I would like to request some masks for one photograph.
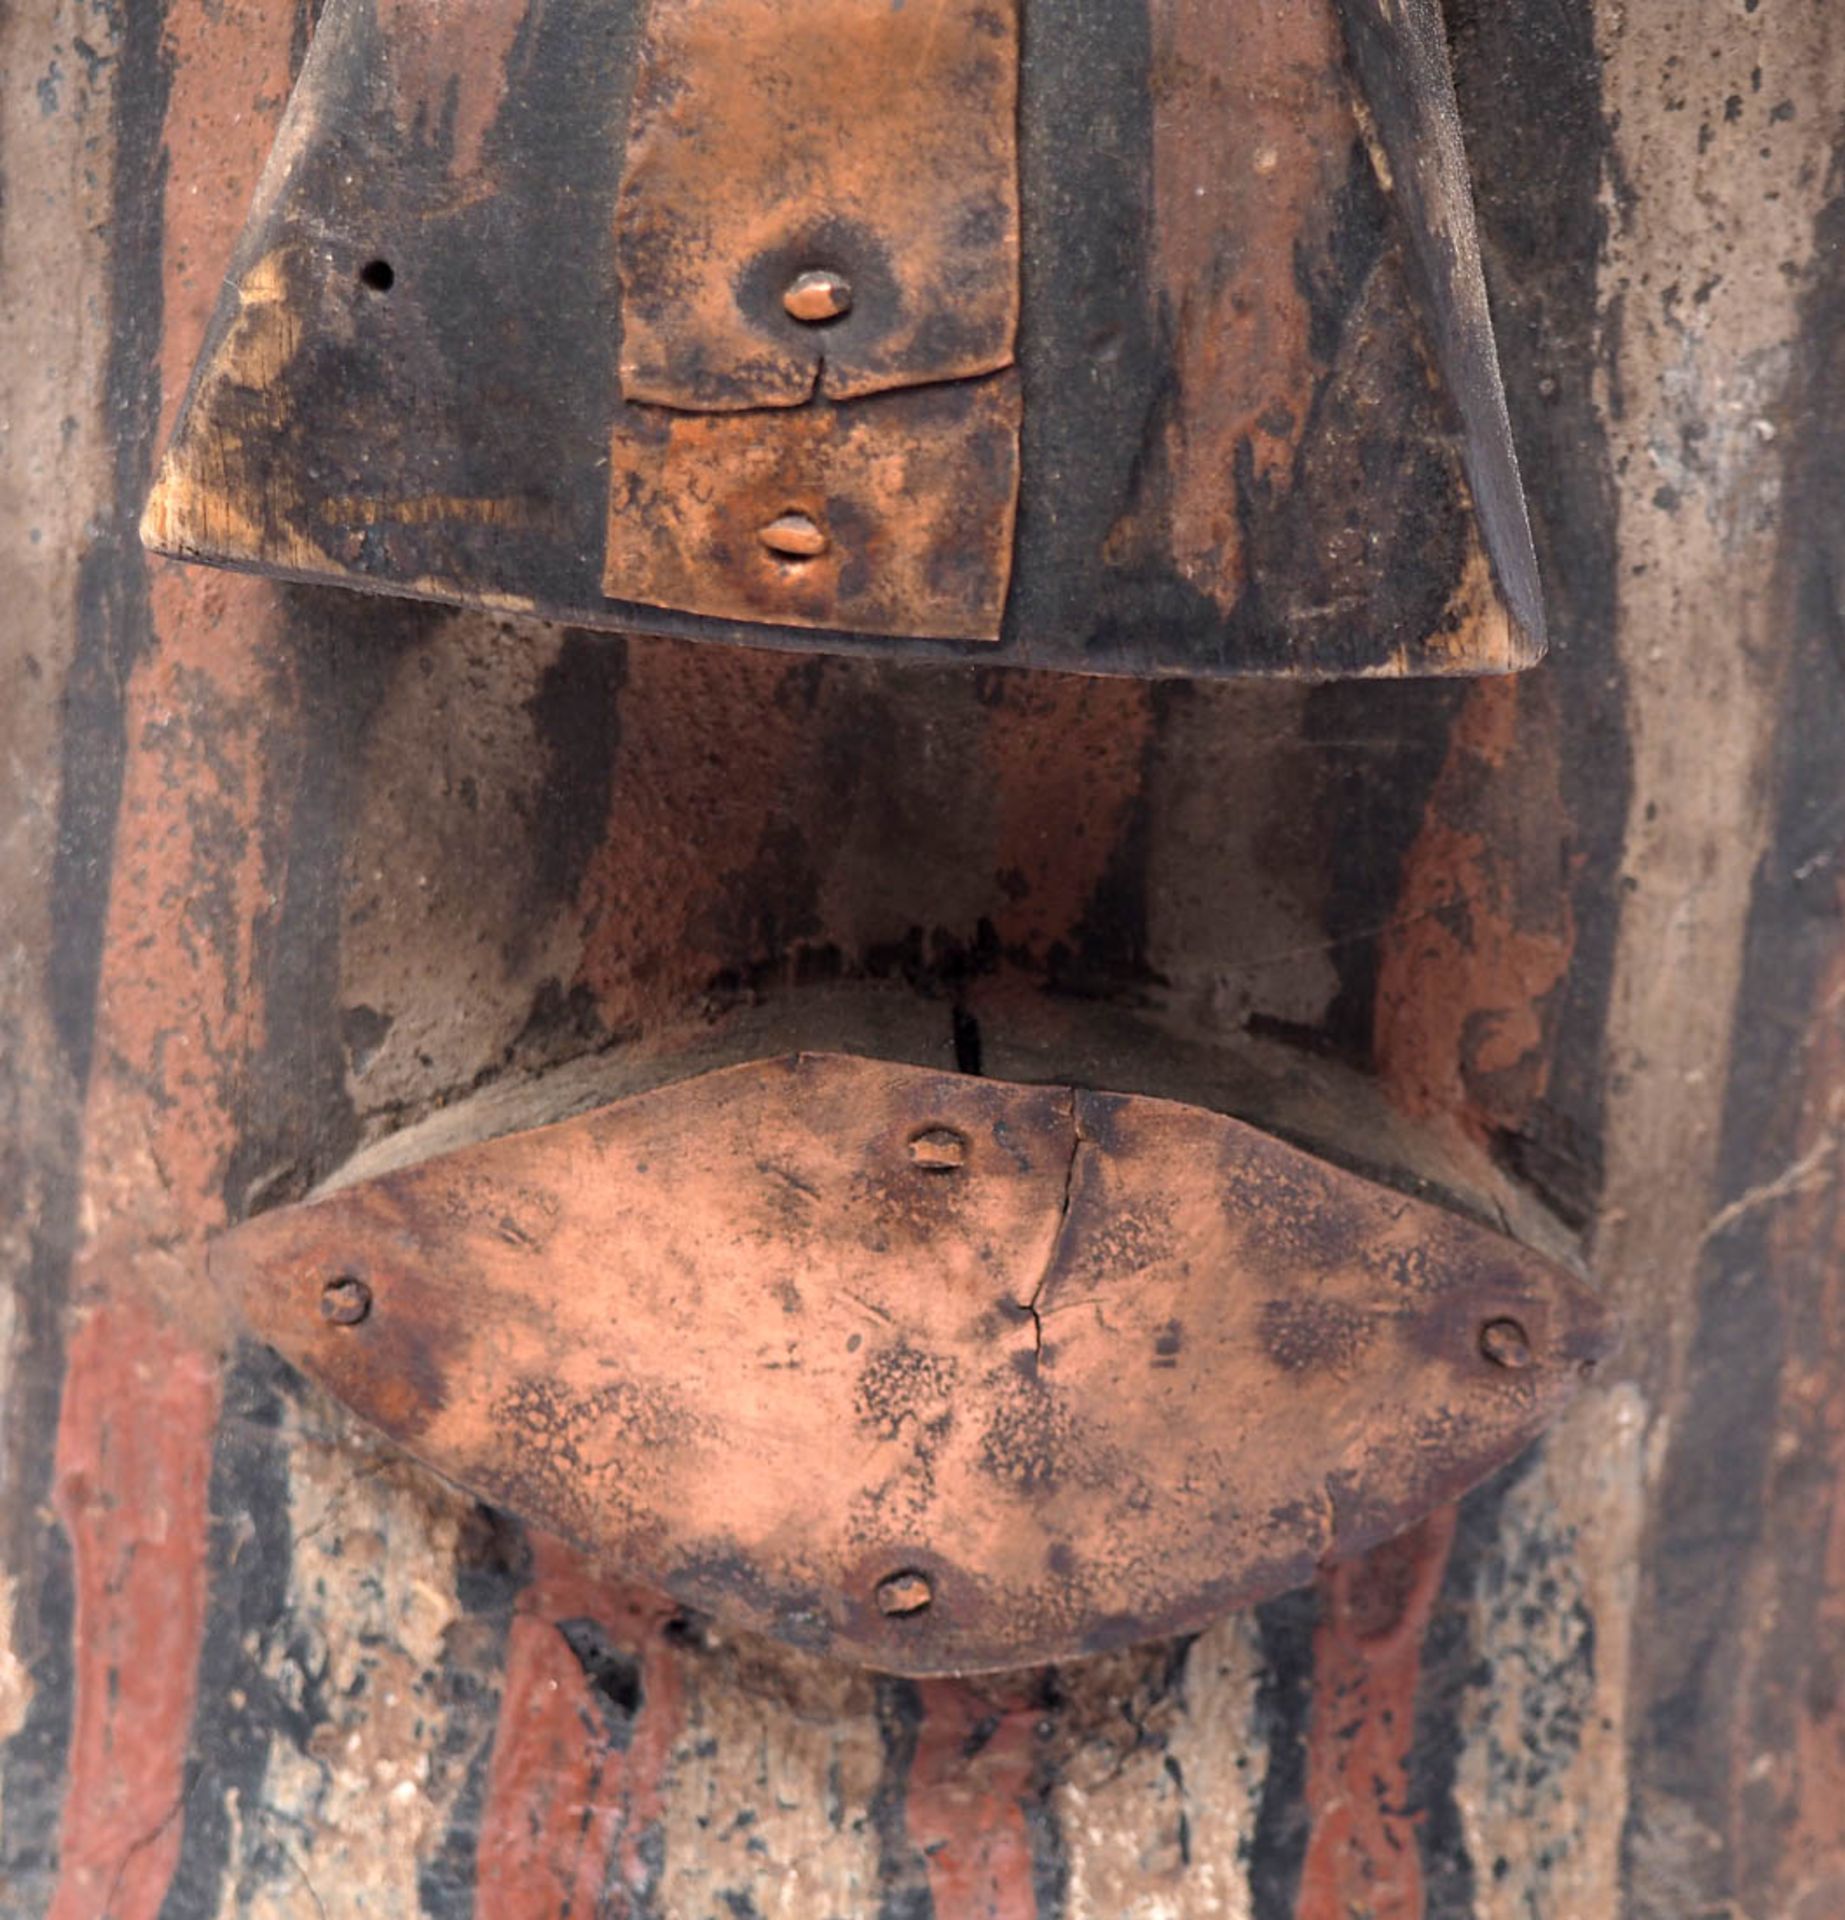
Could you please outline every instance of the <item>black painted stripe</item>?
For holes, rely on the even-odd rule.
[[[480,1833],[500,1717],[506,1649],[517,1600],[530,1579],[531,1557],[524,1530],[517,1521],[482,1505],[464,1529],[458,1556],[456,1587],[464,1618],[445,1640],[450,1660],[442,1680],[446,1710],[433,1764],[437,1776],[464,1770],[441,1840],[418,1873],[418,1903],[429,1920],[466,1920],[475,1911]]]
[[[287,1420],[299,1383],[282,1362],[263,1349],[246,1344],[226,1369],[210,1482],[209,1613],[203,1638],[186,1777],[181,1852],[160,1910],[163,1920],[194,1920],[217,1911],[234,1832],[240,1834],[239,1882],[297,1887],[302,1871],[291,1832],[263,1815],[263,1784],[272,1742],[282,1738],[301,1751],[329,1717],[321,1655],[287,1608],[291,1553]],[[297,1678],[294,1687],[281,1687],[268,1669],[282,1665]]]
[[[916,1755],[924,1711],[920,1690],[911,1681],[886,1677],[877,1680],[876,1701],[877,1722],[882,1751],[882,1764],[870,1811],[879,1846],[879,1902],[877,1920],[936,1920],[925,1860],[909,1837],[907,1817],[908,1785]]]
[[[1460,1763],[1468,1737],[1462,1714],[1475,1688],[1492,1685],[1492,1674],[1483,1671],[1476,1637],[1479,1618],[1478,1596],[1484,1568],[1499,1555],[1503,1515],[1508,1494],[1531,1470],[1537,1455],[1529,1452],[1463,1500],[1442,1584],[1424,1634],[1417,1685],[1414,1737],[1408,1754],[1409,1804],[1424,1872],[1425,1911],[1431,1920],[1475,1914],[1476,1865],[1468,1851],[1457,1791]]]
[[[242,1065],[239,1134],[226,1166],[224,1201],[230,1218],[301,1195],[351,1151],[360,1127],[347,1092],[339,1013],[341,890],[366,735],[403,650],[457,616],[444,610],[294,589],[281,591],[279,650],[291,663],[269,695],[263,762],[276,775],[257,829],[265,846],[267,891],[281,906],[258,943],[258,1000],[265,1010],[262,1049]],[[248,1813],[263,1804],[262,1784],[272,1742],[302,1746],[328,1715],[303,1622],[289,1606],[294,1544],[290,1532],[288,1403],[304,1389],[274,1356],[249,1346],[230,1369],[214,1452],[209,1589],[180,1857],[163,1909],[164,1920],[188,1920],[212,1910],[223,1879],[293,1886],[302,1872],[301,1843]],[[299,1670],[298,1705],[268,1679],[264,1662],[279,1658]]]
[[[1294,1920],[1310,1834],[1310,1817],[1306,1797],[1315,1636],[1321,1612],[1318,1590],[1309,1587],[1266,1604],[1255,1611],[1264,1666],[1255,1701],[1255,1730],[1266,1749],[1267,1764],[1251,1847],[1249,1879],[1253,1920]]]
[[[1791,1433],[1783,1424],[1786,1374],[1825,1337],[1825,1297],[1833,1276],[1837,1183],[1818,1207],[1810,1190],[1791,1191],[1780,1205],[1815,1207],[1801,1246],[1787,1245],[1779,1207],[1762,1206],[1735,1216],[1704,1250],[1685,1392],[1674,1413],[1648,1544],[1634,1695],[1638,1733],[1627,1847],[1629,1872],[1659,1849],[1659,1830],[1712,1911],[1767,1911],[1776,1904],[1784,1827],[1800,1815],[1798,1773],[1751,1782],[1736,1771],[1751,1755],[1790,1753],[1797,1717],[1837,1688],[1828,1643],[1815,1618],[1826,1592],[1825,1558],[1837,1460],[1822,1409]],[[1815,232],[1813,278],[1803,298],[1793,385],[1780,415],[1791,423],[1782,485],[1776,589],[1790,656],[1776,737],[1777,783],[1773,832],[1753,886],[1714,1197],[1720,1207],[1783,1180],[1827,1120],[1838,1085],[1812,1079],[1813,1060],[1836,1070],[1836,1055],[1811,1043],[1839,1014],[1826,1004],[1845,940],[1840,911],[1839,849],[1845,826],[1845,596],[1845,220],[1845,152],[1838,153]],[[1702,1844],[1674,1846],[1670,1825],[1691,1816]],[[1766,1567],[1775,1597],[1771,1619],[1756,1613]],[[1781,1455],[1780,1438],[1809,1442]]]
[[[1063,1680],[1054,1667],[1042,1673],[1034,1697],[1040,1716],[1035,1724],[1038,1735],[1030,1790],[1022,1806],[1030,1852],[1035,1920],[1066,1920],[1071,1875],[1069,1849],[1055,1801],[1061,1783],[1063,1752],[1060,1744],[1045,1737],[1055,1728],[1055,1715],[1063,1697]],[[1167,1669],[1169,1682],[1178,1662]]]
[[[1606,1069],[1604,1048],[1619,918],[1619,872],[1632,789],[1625,672],[1612,647],[1618,605],[1617,487],[1596,385],[1612,355],[1614,335],[1601,303],[1599,276],[1607,224],[1603,201],[1614,137],[1602,102],[1595,10],[1577,0],[1444,0],[1500,356],[1549,614],[1550,654],[1537,672],[1553,685],[1570,833],[1570,895],[1575,934],[1569,969],[1558,988],[1548,1090],[1517,1139],[1502,1143],[1508,1163],[1572,1221],[1591,1215],[1599,1192]]]

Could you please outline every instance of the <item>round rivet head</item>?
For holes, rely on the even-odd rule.
[[[1504,1369],[1516,1371],[1528,1368],[1534,1362],[1528,1334],[1519,1322],[1509,1318],[1492,1320],[1483,1328],[1480,1339],[1481,1352],[1488,1361]]]
[[[796,511],[783,514],[760,529],[759,537],[764,547],[779,557],[795,560],[812,559],[826,552],[829,545],[827,534],[809,514]]]
[[[365,1282],[353,1276],[343,1276],[328,1283],[323,1290],[320,1303],[322,1316],[330,1324],[348,1327],[358,1325],[368,1317],[372,1304],[372,1291]]]
[[[784,291],[783,302],[786,311],[796,320],[809,324],[818,324],[842,317],[851,309],[853,296],[850,285],[843,276],[830,270],[816,269],[799,273]]]
[[[909,1141],[909,1156],[916,1166],[930,1172],[950,1172],[960,1168],[966,1163],[968,1144],[963,1135],[948,1126],[928,1127]]]
[[[879,1585],[876,1596],[879,1609],[886,1617],[897,1618],[910,1617],[926,1611],[933,1603],[933,1587],[927,1576],[918,1572],[906,1570],[889,1576]]]

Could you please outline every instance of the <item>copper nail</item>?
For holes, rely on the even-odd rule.
[[[888,1617],[899,1618],[921,1613],[931,1606],[934,1598],[932,1586],[927,1576],[912,1570],[891,1575],[878,1586],[876,1598],[880,1611]]]
[[[323,1318],[333,1325],[348,1327],[358,1325],[368,1317],[372,1304],[372,1291],[365,1282],[353,1276],[342,1276],[327,1284],[323,1290],[320,1305]]]
[[[964,1136],[949,1127],[932,1127],[914,1136],[909,1143],[910,1158],[918,1167],[935,1172],[953,1171],[964,1166],[967,1155],[967,1142]]]
[[[1512,1371],[1523,1370],[1532,1364],[1533,1357],[1528,1336],[1522,1325],[1510,1318],[1501,1318],[1488,1323],[1481,1332],[1480,1345],[1483,1355],[1495,1365]]]
[[[841,317],[851,309],[853,297],[850,285],[842,275],[829,270],[808,270],[797,275],[784,292],[783,305],[792,317],[804,323],[817,324]]]
[[[811,516],[801,512],[791,512],[782,515],[762,528],[759,535],[762,543],[770,552],[789,559],[810,559],[825,553],[830,545],[827,535]]]

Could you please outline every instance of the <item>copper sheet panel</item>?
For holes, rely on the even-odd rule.
[[[687,414],[633,406],[621,409],[612,443],[605,591],[609,597],[744,621],[987,642],[999,639],[1011,569],[1018,476],[1019,394],[1016,375],[1005,373],[984,380],[903,391],[852,403],[740,414]],[[796,554],[771,528],[795,518],[811,522],[823,543]]]
[[[818,391],[836,399],[988,373],[1011,363],[1019,298],[1017,0],[652,0],[646,23],[616,221],[622,300],[621,384],[629,399],[697,410],[799,405]],[[783,300],[803,274],[827,269],[850,284],[850,310],[818,324],[795,317]]]
[[[1031,1665],[1182,1630],[1308,1579],[1322,1559],[1366,1546],[1457,1495],[1523,1447],[1566,1402],[1606,1337],[1603,1309],[1575,1278],[1495,1232],[1322,1163],[1231,1118],[1166,1101],[1012,1084],[847,1056],[797,1055],[708,1072],[552,1126],[473,1145],[256,1219],[217,1244],[212,1267],[262,1338],[439,1471],[726,1621],[888,1670],[921,1673]]]

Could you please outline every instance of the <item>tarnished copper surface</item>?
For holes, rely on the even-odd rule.
[[[1016,0],[652,0],[647,16],[615,227],[622,288],[621,386],[630,399],[698,410],[800,405],[818,390],[835,399],[989,373],[1011,363],[1019,295]],[[806,297],[816,274],[836,274],[852,289],[845,307]]]
[[[1012,4],[967,0],[653,0],[646,19],[616,221],[621,288],[623,406],[613,426],[604,589],[609,596],[716,618],[943,639],[997,641],[1011,573],[1020,423],[1017,381],[999,376],[1012,360],[1019,296],[1016,20]]]
[[[922,1673],[1034,1664],[1198,1626],[1228,1607],[1300,1584],[1320,1562],[1390,1534],[1512,1456],[1555,1414],[1604,1343],[1600,1305],[1561,1269],[1460,1217],[1372,1185],[1223,1116],[1170,1102],[1010,1084],[845,1056],[802,1055],[723,1070],[359,1183],[253,1221],[218,1244],[213,1268],[262,1336],[412,1451],[474,1491],[541,1521],[723,1619],[885,1669]],[[1482,1346],[1485,1329],[1509,1320],[1523,1329],[1530,1364],[1504,1367]],[[329,1320],[324,1295],[355,1281],[370,1291],[362,1320]]]
[[[694,414],[626,407],[618,420],[611,449],[606,591],[610,596],[739,620],[989,642],[998,640],[1010,574],[1018,476],[1019,390],[1015,374],[772,413]]]

